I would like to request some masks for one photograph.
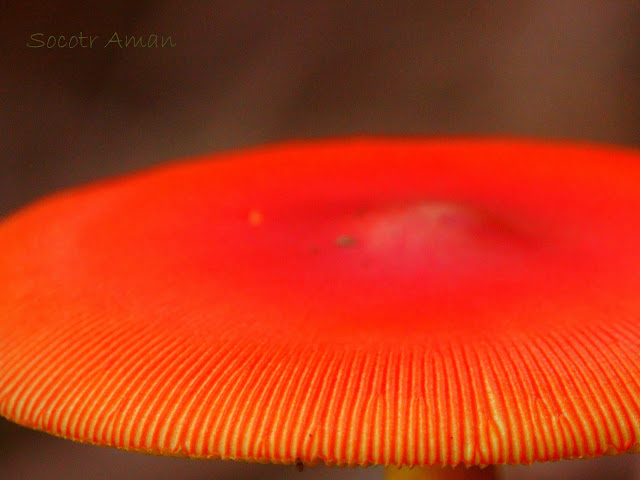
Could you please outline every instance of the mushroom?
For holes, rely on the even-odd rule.
[[[341,140],[294,142],[195,159],[59,193],[11,215],[0,223],[0,414],[13,422],[77,441],[154,454],[304,465],[388,465],[388,478],[492,478],[495,466],[640,451],[640,153],[620,148],[497,139],[445,140],[357,138]]]

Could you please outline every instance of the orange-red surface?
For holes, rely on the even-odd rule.
[[[164,454],[284,462],[371,464],[522,463],[637,449],[640,434],[640,152],[580,145],[498,140],[356,139],[289,143],[180,163],[52,196],[0,222],[0,414],[21,424],[81,441]]]

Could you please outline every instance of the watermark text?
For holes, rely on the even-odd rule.
[[[26,46],[30,48],[63,49],[71,49],[118,48],[122,49],[129,48],[172,48],[178,45],[170,35],[160,35],[156,34],[140,35],[130,35],[122,34],[116,31],[109,36],[103,37],[96,35],[86,35],[82,32],[71,35],[47,35],[40,32],[31,34],[27,42]]]

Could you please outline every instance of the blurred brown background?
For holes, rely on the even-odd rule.
[[[555,0],[546,2],[476,1],[452,2],[295,1],[123,2],[59,1],[0,3],[0,217],[43,194],[71,185],[156,164],[172,158],[290,138],[362,134],[497,134],[585,140],[640,147],[640,1]],[[225,462],[201,462],[144,456],[63,441],[0,421],[0,479],[66,479],[359,478],[381,478],[381,469],[304,469]],[[640,456],[619,457],[506,468],[506,478],[640,479]],[[124,35],[171,35],[175,48],[103,48],[114,32]],[[92,48],[28,48],[31,34],[70,35],[99,36]]]

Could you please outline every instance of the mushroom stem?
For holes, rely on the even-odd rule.
[[[495,480],[499,478],[497,466],[488,466],[484,468],[459,466],[454,468],[435,465],[433,466],[418,466],[411,468],[390,466],[385,469],[385,480]]]

